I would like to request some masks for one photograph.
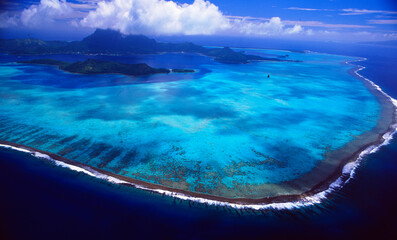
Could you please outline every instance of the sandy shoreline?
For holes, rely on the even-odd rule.
[[[384,93],[374,84],[357,73],[363,67],[357,66],[347,72],[360,80],[378,100],[381,106],[382,112],[376,128],[382,123],[387,122],[388,126],[380,126],[378,131],[382,130],[372,141],[360,147],[352,154],[339,160],[339,164],[328,174],[319,181],[309,190],[299,194],[283,195],[255,199],[247,198],[228,198],[176,189],[131,178],[116,174],[59,156],[55,154],[15,143],[0,140],[0,146],[6,147],[11,145],[16,150],[26,150],[31,154],[41,158],[46,158],[53,161],[58,165],[78,171],[83,171],[89,175],[105,179],[111,182],[124,185],[128,185],[139,188],[182,199],[211,204],[228,205],[238,208],[245,208],[262,209],[270,207],[275,208],[287,208],[301,204],[312,204],[324,198],[326,194],[334,188],[340,186],[349,179],[354,168],[346,170],[346,164],[357,162],[365,154],[369,153],[387,141],[386,135],[390,137],[390,133],[395,132],[396,117],[395,106],[390,97]],[[291,182],[305,182],[304,176]]]

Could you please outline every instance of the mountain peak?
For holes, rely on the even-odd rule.
[[[109,29],[96,29],[95,32],[88,36],[83,39],[83,41],[89,41],[101,39],[104,40],[113,40],[120,39],[122,38],[122,34],[118,31],[113,30]]]
[[[94,33],[90,35],[83,39],[83,42],[91,49],[102,51],[111,51],[126,52],[143,53],[141,54],[150,53],[156,53],[157,51],[156,47],[158,43],[154,40],[142,35],[127,35],[123,34],[118,31],[109,29],[96,29]]]

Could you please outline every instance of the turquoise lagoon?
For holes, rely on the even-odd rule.
[[[380,102],[362,82],[346,72],[354,66],[342,64],[358,58],[314,53],[298,53],[285,51],[252,49],[248,50],[256,54],[273,55],[287,55],[287,59],[301,60],[303,62],[255,62],[243,65],[220,64],[204,56],[178,54],[154,56],[134,56],[135,61],[146,61],[150,58],[149,64],[156,67],[189,67],[199,70],[194,74],[167,74],[136,78],[119,75],[81,75],[66,73],[50,66],[16,64],[15,57],[3,55],[0,70],[0,140],[13,142],[56,154],[66,158],[134,179],[182,190],[228,198],[259,198],[302,193],[329,176],[341,162],[341,158],[346,158],[358,149],[360,137],[370,133],[379,133],[377,126],[382,110]],[[82,58],[87,56],[56,56],[61,59]]]

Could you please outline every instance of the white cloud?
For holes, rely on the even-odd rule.
[[[397,40],[397,33],[393,32],[395,33],[385,33],[383,34],[384,38],[395,40]]]
[[[228,16],[224,15],[219,11],[218,7],[208,1],[202,0],[196,0],[191,4],[179,4],[173,1],[157,0],[113,0],[108,2],[99,2],[96,10],[90,11],[86,17],[81,20],[80,25],[87,27],[118,30],[126,34],[144,34],[173,35],[177,34],[190,35],[201,35],[221,33],[242,33],[250,35],[263,35],[294,34],[301,33],[304,29],[298,24],[292,24],[290,28],[286,27],[279,17],[274,17],[270,19],[233,16]]]
[[[300,25],[295,25],[295,26],[291,28],[287,28],[285,31],[285,33],[290,34],[295,34],[300,33],[304,30],[303,29]]]
[[[47,25],[53,23],[57,19],[62,19],[72,17],[73,9],[67,4],[65,0],[41,0],[39,5],[32,5],[27,9],[23,10],[20,16],[20,19],[23,25],[28,26],[37,26],[42,27],[43,25]]]
[[[335,11],[332,9],[318,9],[310,8],[294,7],[290,7],[285,9],[292,10],[307,11]]]
[[[397,14],[397,12],[395,11],[391,11],[377,10],[359,9],[350,8],[346,9],[342,9],[340,10],[344,12],[339,14],[342,15],[355,15],[372,14],[376,13],[385,14]]]
[[[19,25],[31,28],[53,26],[60,28],[69,27],[77,28],[82,27],[91,28],[114,29],[126,34],[185,35],[228,34],[265,35],[270,36],[306,33],[301,24],[287,21],[281,21],[280,17],[267,18],[232,16],[223,15],[217,6],[205,0],[196,0],[191,4],[181,4],[168,0],[95,0],[91,1],[79,0],[73,3],[62,0],[41,0],[39,4],[33,5],[16,15],[5,12],[0,14],[0,28],[14,27]]]
[[[77,0],[75,3],[69,2],[68,3],[69,6],[75,10],[78,11],[86,12],[91,10],[95,10],[97,7],[98,2],[103,1],[101,0],[86,0],[88,1],[82,0]]]
[[[339,28],[355,28],[353,29],[360,28],[373,28],[373,26],[364,25],[348,24],[342,24],[344,23],[338,24],[326,23],[319,21],[297,21],[285,20],[284,23],[290,25],[297,25],[313,27],[332,28],[334,29]]]
[[[316,30],[309,29],[305,33],[310,36],[310,39],[314,41],[317,40],[324,41],[324,40],[336,42],[351,42],[376,41],[397,40],[397,33],[387,33],[377,32],[359,31],[353,32],[349,31],[345,32],[328,30]],[[303,40],[307,39],[305,35],[300,34],[300,35],[293,37],[299,39],[303,39]]]
[[[294,26],[296,25],[308,27],[312,27],[331,28],[373,28],[373,26],[366,25],[346,24],[342,24],[344,23],[338,24],[326,23],[319,21],[304,21],[298,20],[300,21],[292,20],[282,20],[283,25],[289,25]],[[234,21],[235,20],[246,20],[262,22],[266,22],[270,20],[270,18],[253,17],[249,16],[227,16],[230,20]]]
[[[12,16],[7,12],[2,12],[4,13],[0,13],[0,28],[14,27],[18,25],[18,18],[16,16]]]
[[[243,19],[235,18],[233,23],[236,27],[239,32],[244,34],[251,35],[271,35],[269,36],[276,35],[295,34],[303,32],[303,29],[300,25],[296,25],[290,28],[286,28],[284,24],[279,17],[273,17],[267,21],[253,21],[249,18],[250,19],[241,18]]]
[[[375,20],[368,20],[368,23],[373,24],[397,24],[397,19],[379,19]]]
[[[18,14],[13,16],[8,13],[0,13],[0,28],[11,27],[20,25],[28,27],[41,27],[54,26],[59,28],[70,27],[76,28],[81,27],[109,29],[114,29],[126,34],[179,35],[233,34],[264,35],[268,36],[297,34],[304,32],[301,24],[283,22],[279,17],[267,18],[232,16],[223,15],[217,6],[205,0],[196,0],[191,4],[181,4],[168,0],[112,0],[108,1],[100,0],[89,1],[79,0],[73,3],[62,0],[41,0],[39,4],[32,5]]]
[[[219,11],[218,7],[208,1],[200,0],[196,0],[191,4],[179,4],[173,1],[157,0],[115,0],[108,2],[99,2],[96,10],[90,12],[81,22],[82,26],[97,28],[108,28],[121,31],[122,33],[159,34],[183,34],[187,35],[202,34],[212,34],[230,27],[228,19]]]
[[[366,37],[378,40],[395,38],[395,33],[387,35],[387,31],[380,33],[361,31],[376,29],[373,25],[346,24],[340,23],[336,24],[317,21],[301,21],[283,20],[278,17],[269,18],[245,16],[229,16],[222,13],[217,6],[206,0],[196,0],[190,4],[182,4],[175,0],[77,0],[72,2],[64,0],[41,0],[39,4],[32,5],[28,8],[18,13],[12,12],[6,12],[0,13],[0,28],[13,27],[35,27],[44,28],[52,25],[52,29],[69,31],[77,29],[91,32],[91,28],[114,29],[126,34],[175,35],[199,35],[208,34],[231,35],[265,36],[300,39],[306,39],[309,35],[311,39],[328,39],[356,41]],[[393,14],[397,12],[376,10],[356,9],[342,9],[342,13],[361,14]],[[388,19],[367,20],[366,24],[397,24],[396,19],[388,17]],[[327,9],[301,8],[291,7],[290,10],[315,11],[332,11]]]

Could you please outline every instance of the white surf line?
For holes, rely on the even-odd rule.
[[[315,205],[321,203],[329,195],[341,188],[345,184],[354,176],[356,168],[358,167],[362,159],[367,155],[376,152],[380,147],[389,143],[392,138],[392,136],[396,131],[396,126],[394,126],[394,131],[384,134],[383,137],[386,140],[381,144],[377,146],[374,145],[367,148],[360,154],[358,159],[354,162],[349,163],[344,166],[342,175],[336,181],[331,184],[328,189],[313,195],[314,196],[308,196],[298,201],[278,203],[258,204],[243,204],[231,203],[191,196],[166,190],[158,189],[152,189],[136,184],[121,180],[117,178],[100,173],[90,168],[86,167],[85,168],[69,164],[56,160],[45,154],[28,150],[23,148],[19,148],[9,145],[0,144],[0,147],[10,148],[22,152],[29,153],[35,157],[48,160],[54,163],[58,166],[64,167],[74,171],[81,172],[96,178],[102,179],[115,184],[125,184],[130,185],[136,188],[153,192],[184,200],[187,200],[210,205],[226,206],[238,209],[252,209],[256,210],[273,209],[292,209]],[[345,181],[341,180],[344,175],[349,174],[349,178]]]
[[[180,199],[187,200],[213,205],[226,206],[241,209],[247,208],[256,210],[273,209],[290,209],[299,208],[321,203],[330,194],[340,189],[354,177],[357,168],[360,164],[364,157],[377,151],[383,146],[388,144],[393,139],[393,135],[397,132],[397,124],[393,124],[391,131],[385,133],[382,137],[384,140],[380,145],[372,145],[368,147],[360,153],[358,158],[353,162],[349,162],[343,167],[342,174],[338,179],[329,185],[328,189],[310,196],[305,197],[300,200],[291,202],[260,204],[240,204],[224,202],[202,198],[189,196],[184,194],[158,189],[149,189],[142,187],[140,188],[160,193]],[[391,100],[391,101],[397,110],[397,101],[384,92],[380,87],[370,80],[357,73],[366,68],[359,65],[359,69],[354,72],[356,74],[369,82],[374,87],[384,95]],[[353,61],[362,61],[367,60],[364,58]],[[350,176],[344,181],[342,179],[348,175]]]
[[[115,184],[126,184],[134,187],[140,189],[158,193],[183,200],[187,200],[209,205],[224,206],[231,207],[237,209],[249,209],[258,210],[273,209],[277,210],[282,209],[296,209],[321,203],[324,200],[331,194],[340,189],[354,177],[357,168],[360,164],[364,157],[377,151],[383,146],[388,144],[393,139],[393,135],[397,132],[397,124],[394,124],[391,131],[385,133],[382,137],[384,140],[380,145],[371,145],[361,152],[358,158],[353,162],[349,162],[343,167],[342,174],[338,179],[329,185],[328,189],[315,194],[311,196],[307,196],[297,201],[276,203],[250,204],[242,204],[225,202],[198,197],[195,197],[184,194],[161,189],[153,189],[149,188],[100,173],[88,167],[81,167],[69,164],[56,160],[45,154],[9,145],[0,144],[0,147],[11,148],[11,149],[27,153],[39,158],[46,159],[54,163],[58,166],[68,168],[74,171],[81,172],[96,178],[102,179]],[[366,68],[362,66],[357,66],[360,68],[354,72],[356,74],[369,82],[374,87],[388,98],[389,98],[397,110],[397,101],[384,92],[380,87],[357,72]],[[362,61],[367,60],[364,58],[355,61]],[[342,179],[348,175],[348,178],[344,181]],[[350,63],[354,61],[346,61]]]

